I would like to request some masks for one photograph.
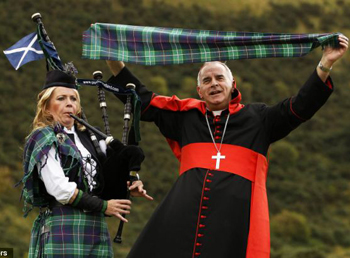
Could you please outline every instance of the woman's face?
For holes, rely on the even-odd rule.
[[[51,98],[49,102],[48,111],[53,117],[54,121],[59,123],[69,129],[74,125],[74,119],[69,114],[76,114],[78,106],[78,100],[76,91],[74,89],[63,87],[57,87],[53,92]]]

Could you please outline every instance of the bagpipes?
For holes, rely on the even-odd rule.
[[[97,86],[99,103],[102,113],[102,117],[104,125],[105,133],[102,132],[89,124],[82,109],[81,118],[71,115],[76,121],[84,125],[88,130],[90,137],[99,157],[105,157],[100,147],[98,138],[106,140],[107,146],[113,146],[113,141],[118,141],[113,139],[109,125],[105,93],[104,89],[112,92],[116,95],[126,95],[126,102],[124,108],[124,121],[122,137],[122,143],[124,146],[128,145],[129,135],[129,123],[131,119],[133,109],[133,130],[130,130],[136,135],[133,137],[135,146],[140,139],[139,132],[139,123],[140,101],[136,93],[134,84],[127,84],[125,89],[102,81],[102,72],[98,71],[93,73],[93,80],[87,79],[77,79],[77,85]],[[130,168],[125,160],[116,163],[117,158],[113,152],[113,147],[107,150],[107,157],[104,159],[102,172],[104,180],[104,186],[101,194],[101,198],[106,200],[113,199],[130,199],[130,193],[127,188],[127,181],[130,181],[130,186],[133,181],[140,179],[136,171],[140,170],[140,166]],[[53,43],[50,39],[45,29],[40,13],[36,13],[32,15],[32,20],[38,25],[37,30],[39,44],[43,50],[46,59],[47,69],[58,69],[74,75],[77,71],[71,62],[63,66]],[[121,238],[124,222],[120,221],[117,233],[113,241],[117,243],[123,242]]]

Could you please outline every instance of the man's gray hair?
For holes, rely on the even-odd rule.
[[[234,79],[234,78],[230,69],[225,63],[218,61],[214,61],[210,62],[205,62],[200,69],[198,73],[197,80],[197,86],[199,86],[201,81],[200,82],[201,72],[202,70],[207,64],[216,62],[217,63],[221,64],[226,70],[229,77],[230,81],[233,81]]]

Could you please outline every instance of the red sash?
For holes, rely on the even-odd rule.
[[[217,170],[235,174],[250,180],[252,183],[251,210],[250,215],[250,225],[246,258],[270,258],[270,234],[269,219],[268,204],[266,190],[266,183],[268,163],[266,157],[249,149],[243,147],[227,144],[222,144],[221,153],[226,158],[220,160],[220,169],[215,169],[216,164],[216,160],[211,158],[218,153],[212,143],[195,143],[184,146],[181,150],[181,156],[180,175],[185,172],[193,168],[202,168],[211,170]]]

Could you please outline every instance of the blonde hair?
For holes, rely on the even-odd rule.
[[[37,107],[36,114],[32,123],[32,132],[40,128],[42,128],[48,126],[54,127],[54,126],[56,122],[53,117],[48,111],[50,101],[52,97],[54,90],[58,87],[50,87],[40,92],[37,97]],[[77,99],[77,116],[81,118],[82,108],[81,110],[80,100],[80,96],[77,90],[74,89]],[[78,123],[77,124],[77,128],[81,131],[85,130],[85,127]]]

